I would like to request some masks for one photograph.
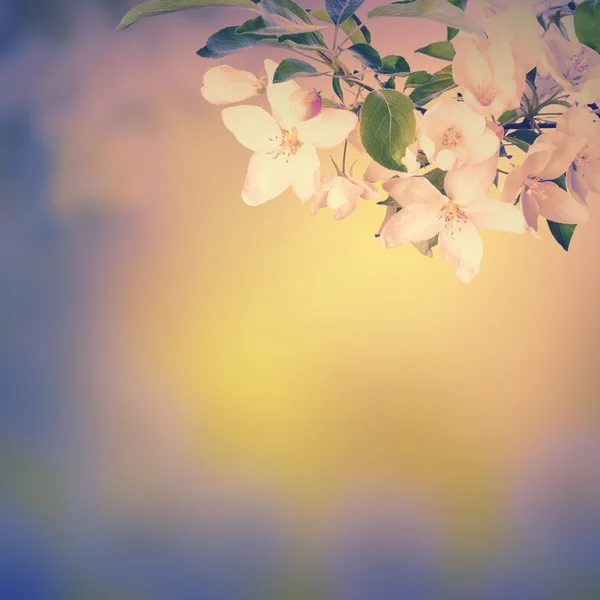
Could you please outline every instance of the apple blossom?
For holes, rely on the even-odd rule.
[[[308,200],[315,193],[320,176],[320,163],[317,150],[333,148],[345,140],[357,123],[357,116],[350,111],[334,109],[323,109],[319,115],[307,121],[300,121],[294,114],[290,97],[296,91],[301,89],[294,80],[268,85],[267,94],[272,110],[272,115],[258,106],[237,106],[224,109],[222,117],[225,125],[235,136],[242,145],[254,152],[251,158],[242,195],[243,200],[250,205],[259,205],[281,194],[290,186],[302,201]],[[266,59],[265,66],[271,82],[277,64]]]
[[[495,229],[519,234],[525,232],[525,223],[521,212],[510,204],[487,198],[496,173],[498,159],[497,154],[481,165],[468,165],[447,174],[444,185],[446,197],[425,178],[397,179],[385,183],[384,188],[403,208],[385,223],[381,233],[382,242],[387,249],[410,243],[416,243],[428,240],[438,235],[441,254],[454,265],[456,275],[464,282],[469,282],[477,275],[482,257],[482,243],[478,230]]]
[[[306,121],[317,116],[321,112],[323,103],[320,94],[313,90],[298,89],[290,95],[290,99],[292,103],[292,111],[299,121]]]
[[[551,25],[543,38],[544,44],[540,62],[539,70],[542,75],[549,73],[571,96],[574,101],[584,104],[590,104],[600,100],[600,54],[588,47],[578,42],[565,39],[555,25]]]
[[[556,131],[567,135],[572,138],[585,140],[583,145],[568,168],[566,178],[567,189],[572,196],[581,203],[587,204],[587,197],[590,192],[600,193],[600,123],[597,116],[587,107],[580,106],[567,109],[558,122]]]
[[[340,220],[346,217],[354,211],[357,206],[359,197],[366,200],[379,200],[380,194],[371,183],[354,177],[349,174],[335,176],[331,174],[327,174],[324,179],[321,188],[315,195],[310,212],[315,215],[319,209],[327,207],[336,211],[333,219]]]
[[[540,136],[530,148],[522,165],[514,167],[505,180],[501,195],[502,201],[513,202],[519,194],[523,212],[528,225],[533,231],[538,232],[538,215],[558,223],[571,224],[578,224],[586,221],[589,217],[587,208],[577,201],[555,181],[564,174],[583,148],[586,139],[570,137],[564,133],[553,131]]]
[[[486,125],[486,121],[484,117],[474,112],[466,103],[453,100],[440,101],[426,112],[420,123],[419,142],[429,161],[436,164],[441,170],[452,170],[466,164],[477,164],[487,160],[497,153],[499,146],[499,139]]]
[[[247,71],[236,69],[228,65],[220,65],[210,69],[204,74],[203,85],[201,92],[204,98],[209,102],[213,104],[230,104],[246,100],[259,95],[264,92],[264,88],[260,80],[253,74]]]

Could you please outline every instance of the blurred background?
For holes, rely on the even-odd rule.
[[[0,0],[0,600],[447,600],[591,600],[600,598],[599,258],[600,210],[577,232],[567,255],[541,226],[543,240],[485,231],[482,272],[469,286],[460,282],[440,256],[428,260],[411,247],[386,252],[374,235],[384,217],[382,208],[366,202],[348,219],[335,223],[327,210],[315,217],[290,192],[260,207],[247,207],[240,198],[249,154],[222,125],[219,107],[209,105],[199,94],[205,69],[223,63],[260,73],[263,58],[283,59],[282,51],[258,49],[213,63],[194,54],[216,29],[243,21],[244,13],[210,8],[147,20],[119,33],[114,27],[136,0]],[[370,24],[377,50],[405,55],[414,69],[445,66],[411,50],[445,38],[443,26],[397,19]]]

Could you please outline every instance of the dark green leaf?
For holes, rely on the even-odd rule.
[[[239,35],[235,33],[238,28],[234,26],[227,27],[217,32],[208,38],[206,45],[196,53],[203,58],[221,58],[240,51],[248,50],[265,39],[264,36],[249,34],[243,35]]]
[[[446,175],[446,171],[436,168],[423,175],[434,187],[443,193],[444,187],[444,183]]]
[[[400,206],[395,199],[390,196],[388,196],[388,198],[384,200],[377,203],[379,205],[391,206],[400,208]]]
[[[260,7],[269,14],[282,17],[296,23],[301,22],[308,25],[312,23],[308,14],[302,7],[292,0],[261,0]],[[308,33],[284,34],[280,39],[280,41],[288,40],[301,45],[327,47],[320,33],[316,32],[306,32]]]
[[[364,43],[357,44],[354,44],[347,49],[353,54],[366,66],[374,70],[378,70],[382,64],[382,60],[378,52],[371,45]]]
[[[260,12],[260,8],[250,0],[148,0],[131,9],[123,18],[117,28],[119,30],[124,29],[130,26],[134,23],[142,19],[184,10],[206,7],[226,7],[243,9],[255,12]]]
[[[586,0],[578,6],[575,12],[574,19],[575,31],[579,42],[591,48],[597,52],[600,52],[600,22],[595,18],[596,14],[600,14],[600,10],[597,4],[597,0]]]
[[[273,76],[273,83],[280,83],[299,76],[308,76],[316,74],[317,70],[313,66],[306,62],[295,58],[289,58],[282,61],[277,68]]]
[[[526,129],[519,129],[521,130],[516,130],[510,133],[507,137],[512,139],[516,139],[524,142],[529,145],[533,144],[539,135],[539,134],[534,131]]]
[[[384,90],[372,91],[366,98],[361,110],[360,128],[361,140],[368,154],[378,163],[390,169],[400,171],[407,171],[401,160],[405,157],[407,147],[414,142],[416,134],[416,119],[414,113],[414,105],[408,97],[394,90]]]
[[[240,34],[251,33],[273,36],[290,36],[300,34],[313,33],[325,29],[325,26],[301,22],[295,22],[278,15],[270,15],[267,17],[257,17],[249,20],[235,32]]]
[[[332,85],[334,92],[339,99],[343,102],[344,102],[343,92],[340,81],[338,77],[333,77],[332,80]]]
[[[559,177],[553,180],[552,181],[562,189],[565,191],[568,191],[566,183],[566,174],[564,174]]]
[[[415,50],[415,52],[425,54],[425,55],[444,60],[452,61],[455,55],[455,51],[450,41],[444,41],[442,42],[436,42]]]
[[[422,18],[438,22],[447,26],[477,34],[483,36],[483,32],[470,17],[467,16],[464,11],[445,0],[407,0],[396,2],[373,9],[368,14],[369,18],[384,16]]]
[[[395,77],[391,77],[384,83],[383,87],[386,89],[396,89]]]
[[[392,55],[388,55],[383,57],[381,66],[379,69],[379,73],[388,75],[399,74],[405,74],[410,72],[410,67],[406,60],[402,56]]]
[[[459,30],[457,29],[452,27],[448,27],[447,30],[447,40],[450,41],[455,38],[457,34],[458,36]],[[448,0],[450,3],[457,7],[461,9],[464,9],[465,4],[463,4],[462,0]]]
[[[325,7],[328,14],[334,24],[339,25],[352,16],[364,2],[366,0],[325,0]]]
[[[548,225],[552,234],[555,239],[565,251],[569,250],[570,245],[576,226],[573,224],[566,224],[558,223],[548,220]]]

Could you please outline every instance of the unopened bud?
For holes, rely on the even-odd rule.
[[[292,114],[300,121],[306,121],[315,117],[321,112],[323,103],[321,97],[316,91],[312,90],[299,89],[292,93],[290,97]]]

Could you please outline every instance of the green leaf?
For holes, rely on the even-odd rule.
[[[237,52],[248,50],[266,39],[264,36],[248,34],[242,35],[235,34],[238,27],[227,27],[217,32],[208,38],[206,45],[196,52],[201,58],[221,58]]]
[[[273,83],[280,83],[299,76],[311,76],[318,73],[316,69],[313,66],[306,62],[295,58],[288,58],[281,61],[273,76]]]
[[[414,142],[416,134],[416,119],[414,113],[414,105],[408,97],[401,93],[394,90],[383,89],[371,92],[366,98],[361,109],[360,130],[361,140],[368,154],[378,163],[390,169],[400,171],[407,171],[401,160],[405,155],[407,147]]]
[[[548,220],[547,221],[550,231],[555,239],[565,251],[569,250],[570,245],[576,226],[573,224],[566,224],[558,223]]]
[[[376,203],[379,205],[391,206],[395,207],[400,208],[400,206],[396,200],[390,196],[388,196],[388,198],[382,201]]]
[[[483,36],[483,32],[470,17],[467,16],[464,11],[445,0],[404,0],[375,8],[368,13],[368,17],[372,18],[384,16],[420,18],[426,19],[441,23],[447,26],[473,33]]]
[[[275,15],[296,23],[302,22],[310,26],[311,22],[310,16],[302,7],[292,0],[262,0],[259,5],[267,15],[265,15],[267,21],[271,21],[268,15]],[[285,34],[281,37],[279,41],[291,41],[297,44],[307,46],[314,46],[327,47],[320,33],[310,31],[305,33]]]
[[[568,192],[567,186],[566,183],[566,174],[564,174],[559,177],[551,181],[556,184],[563,190]]]
[[[325,0],[325,7],[328,14],[334,24],[339,25],[352,16],[364,2],[366,0]]]
[[[446,175],[446,171],[436,168],[423,175],[432,185],[441,192],[445,191],[444,190],[444,183]]]
[[[600,52],[600,21],[596,17],[600,12],[597,0],[586,0],[577,7],[574,16],[574,21],[575,31],[579,42],[591,48],[597,52]]]
[[[332,80],[332,85],[334,92],[338,98],[342,101],[342,104],[344,102],[343,91],[340,81],[338,77],[333,77]]]
[[[460,33],[458,29],[451,27],[447,27],[447,40],[450,41]],[[447,0],[452,4],[460,9],[464,9],[465,2],[464,4],[462,0]]]
[[[408,76],[405,83],[405,87],[415,87],[429,83],[435,81],[435,77],[425,71],[416,71]]]
[[[413,243],[413,246],[422,254],[427,257],[432,258],[433,256],[432,248],[438,244],[438,240],[439,236],[437,235],[429,240],[427,240],[420,242]]]
[[[339,25],[340,29],[350,36],[350,40],[353,44],[362,43],[370,43],[371,39],[370,33],[366,26],[356,28],[361,25],[361,20],[355,15],[353,15],[348,19]],[[321,9],[310,11],[310,15],[315,19],[322,22],[333,23],[325,10]]]
[[[455,55],[455,51],[452,44],[448,41],[441,42],[436,42],[415,50],[415,52],[425,54],[425,55],[444,60],[452,61]]]
[[[247,21],[235,32],[239,34],[253,33],[268,36],[280,36],[310,33],[325,29],[325,26],[301,22],[295,22],[279,15],[271,14],[266,17],[258,16]]]
[[[395,77],[391,77],[384,83],[383,87],[386,89],[396,89]]]
[[[250,0],[148,0],[130,10],[122,19],[117,28],[119,30],[125,29],[141,19],[170,13],[190,9],[206,7],[224,7],[244,9],[255,12],[261,12],[259,7]]]
[[[498,122],[501,124],[511,121],[517,118],[517,111],[515,110],[509,110],[505,112],[498,118]]]
[[[371,45],[364,43],[357,44],[354,44],[347,49],[353,54],[366,66],[374,70],[378,70],[382,64],[382,60],[378,52]]]
[[[388,75],[401,74],[405,74],[410,72],[410,67],[405,58],[395,55],[388,55],[383,57],[381,66],[379,69],[379,73]]]
[[[412,101],[418,106],[422,106],[441,95],[441,94],[455,86],[452,75],[452,65],[447,66],[433,74],[433,80],[417,87],[413,90],[409,96]]]

